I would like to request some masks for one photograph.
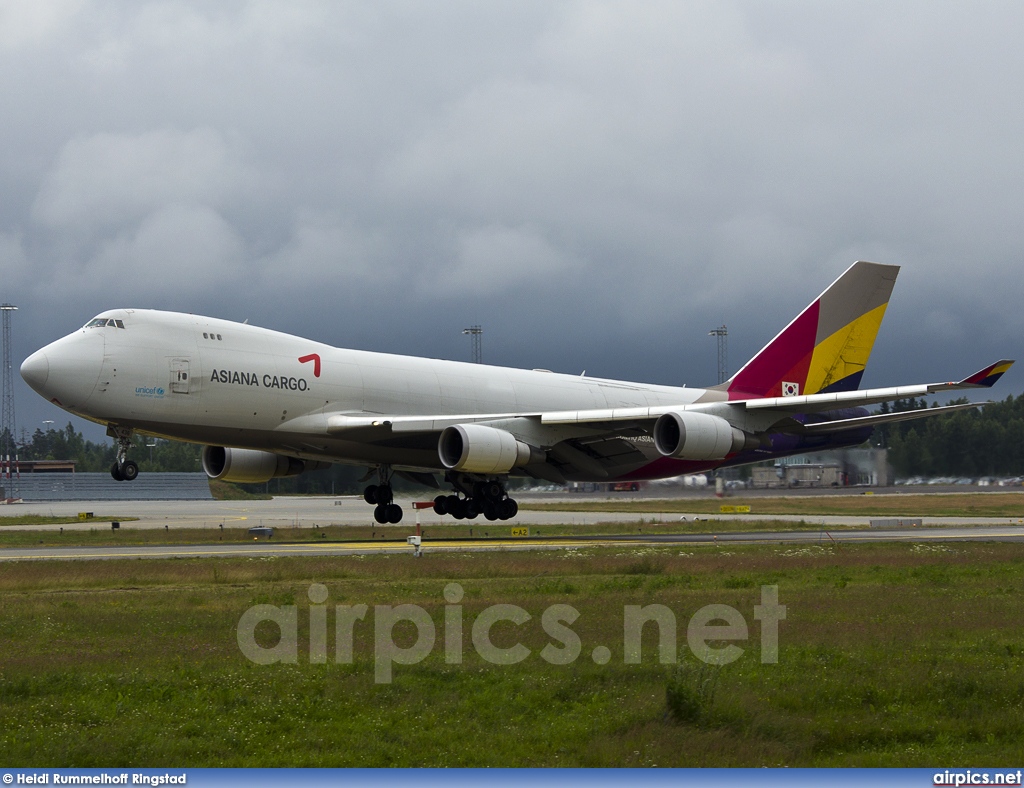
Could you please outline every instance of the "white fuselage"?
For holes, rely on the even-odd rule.
[[[286,453],[301,458],[358,464],[388,463],[400,467],[442,470],[435,438],[417,447],[389,447],[388,441],[368,442],[330,433],[327,420],[332,416],[514,414],[688,404],[709,396],[718,400],[719,392],[588,378],[569,375],[343,349],[259,327],[200,316],[149,310],[110,310],[81,329],[37,351],[22,365],[22,375],[39,393],[69,411],[99,423],[120,426],[173,439]],[[634,446],[652,461],[660,455],[641,441]]]

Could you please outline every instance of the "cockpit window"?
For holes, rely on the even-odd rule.
[[[122,320],[109,318],[95,318],[86,324],[85,328],[98,327],[110,327],[124,329],[125,326]]]

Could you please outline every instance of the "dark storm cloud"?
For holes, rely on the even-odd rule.
[[[462,327],[483,323],[486,361],[698,386],[715,381],[715,349],[707,329],[727,323],[733,370],[857,258],[904,265],[867,379],[869,386],[948,379],[1003,355],[1016,356],[1022,325],[1017,263],[1023,246],[1022,105],[1014,99],[1024,71],[1016,34],[1024,13],[1013,3],[443,3],[0,2],[0,96],[7,116],[0,130],[0,299],[16,302],[16,359],[113,305],[170,308],[250,321],[338,344],[461,359],[470,355]],[[26,390],[19,390],[19,422],[30,427],[55,415]],[[1010,373],[1000,390],[1017,392],[1017,373]]]

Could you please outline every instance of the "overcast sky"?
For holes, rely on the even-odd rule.
[[[0,0],[0,300],[14,303],[13,364],[109,307],[153,307],[243,320],[342,346],[470,360],[467,325],[482,324],[485,362],[672,384],[716,383],[716,345],[707,330],[727,324],[731,374],[857,258],[904,266],[863,385],[876,386],[955,379],[999,358],[1020,356],[1024,187],[1024,6],[1017,2],[534,2],[121,2]],[[16,378],[18,427],[32,430],[48,418],[63,426],[69,418],[33,393]],[[1024,371],[1014,369],[999,383],[995,397],[1021,393]]]

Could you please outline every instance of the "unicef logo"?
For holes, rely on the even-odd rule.
[[[155,398],[163,398],[165,394],[165,389],[162,387],[154,387],[138,386],[135,391],[136,396],[140,397]]]

